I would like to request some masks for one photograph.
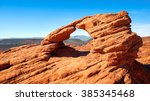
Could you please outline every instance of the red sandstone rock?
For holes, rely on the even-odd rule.
[[[73,23],[66,25],[68,26],[64,26],[56,30],[55,30],[52,32],[45,38],[44,39],[41,43],[41,45],[49,44],[55,42],[60,42],[64,40],[69,39],[71,33],[72,33],[76,30],[75,25],[79,23],[83,20],[89,18],[90,18],[90,16],[86,16],[88,17],[85,17],[76,21],[72,22]]]
[[[144,64],[148,64],[146,65],[150,64],[150,37],[146,37],[142,38],[143,40],[143,45],[144,46],[140,47],[138,54],[137,60],[142,63]],[[150,68],[150,67],[149,66],[149,68]]]
[[[130,26],[131,20],[127,12],[123,11],[116,14],[99,14],[92,16],[85,17],[74,22],[66,26],[60,28],[50,33],[41,43],[41,45],[29,45],[13,48],[9,50],[5,51],[0,54],[0,83],[28,83],[26,84],[33,83],[95,83],[93,84],[100,83],[108,83],[110,84],[121,83],[125,84],[130,83],[150,83],[150,75],[149,71],[144,65],[140,63],[135,60],[139,48],[142,44],[142,39],[130,30]],[[84,46],[78,47],[65,46],[62,41],[68,39],[70,35],[77,28],[85,30],[94,38],[91,42]]]
[[[43,40],[41,44],[43,45],[56,42],[60,42],[64,40],[69,39],[71,33],[75,31],[75,27],[71,26],[72,27],[63,27],[54,31]]]
[[[127,12],[123,11],[117,14],[98,14],[94,16],[87,19],[85,19],[81,22],[76,25],[77,28],[83,29],[87,31],[93,38],[97,38],[99,37],[108,35],[116,33],[123,31],[127,31],[126,30],[130,32],[130,23],[131,21],[129,17]]]

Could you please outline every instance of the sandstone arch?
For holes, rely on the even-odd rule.
[[[71,33],[72,34],[76,29],[76,25],[82,21],[83,20],[87,18],[91,18],[90,17],[86,17],[81,19],[71,23],[72,24],[67,25],[55,30],[48,35],[41,43],[43,45],[53,43],[58,43],[64,40],[69,39]]]
[[[95,39],[101,36],[105,36],[109,34],[117,33],[123,31],[131,32],[130,27],[131,20],[130,19],[127,12],[123,11],[116,14],[98,14],[94,16],[91,16],[85,17],[76,21],[71,23],[71,24],[64,26],[56,30],[55,30],[48,35],[41,43],[42,45],[52,43],[57,43],[67,39],[71,36],[69,35],[72,34],[76,29],[77,28],[82,29],[88,32],[90,36],[94,38]]]
[[[133,38],[133,42],[135,42],[139,43],[138,45],[140,46],[142,42],[140,38],[134,33],[131,32],[131,30],[130,26],[131,20],[126,11],[122,11],[117,14],[98,14],[94,16],[88,16],[73,22],[72,23],[55,30],[48,35],[41,43],[41,45],[44,45],[54,43],[59,43],[63,41],[64,40],[69,39],[71,33],[72,34],[78,27],[78,29],[82,29],[88,32],[89,34],[93,39],[93,46],[92,51],[104,53],[116,51],[122,51],[120,50],[128,51],[128,49],[124,49],[121,44],[125,45],[123,46],[129,48],[129,44],[125,44],[123,43],[128,43],[130,40],[130,38]],[[117,41],[117,39],[118,38],[120,37],[122,38],[122,42]],[[115,38],[111,40],[109,37],[116,37],[116,38]],[[129,42],[133,44],[131,46],[134,44],[131,42]],[[115,48],[113,47],[114,45],[115,47]],[[106,42],[107,44],[105,44]],[[135,37],[137,38],[134,38]],[[107,42],[108,40],[108,43]],[[110,41],[112,42],[109,42]],[[109,47],[110,46],[112,47]]]

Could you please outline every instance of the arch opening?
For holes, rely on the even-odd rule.
[[[84,31],[86,30],[80,29],[77,28],[76,31],[71,34],[69,39],[65,40],[64,43],[71,44],[80,45],[84,45],[88,43],[89,41],[93,39],[88,33],[89,32]]]
[[[90,49],[89,45],[88,48],[86,45],[89,41],[93,39],[85,30],[80,29],[76,29],[76,31],[71,34],[69,39],[62,41],[65,43],[65,47],[62,47],[58,49],[54,52],[53,51],[53,56],[62,57],[73,57],[86,56],[90,53]]]

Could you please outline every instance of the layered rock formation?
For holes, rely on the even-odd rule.
[[[0,56],[0,83],[95,83],[108,83],[112,84],[119,83],[150,83],[150,74],[148,70],[140,63],[135,60],[139,48],[142,44],[141,38],[131,31],[130,25],[131,21],[130,17],[129,17],[127,12],[123,11],[116,14],[99,14],[92,16],[85,17],[70,24],[62,27],[52,32],[42,41],[40,45],[29,45],[13,48],[1,53]],[[69,38],[71,33],[73,33],[77,28],[82,29],[88,32],[93,38],[93,40],[85,46],[79,47],[74,48],[70,46],[64,46],[63,41]]]

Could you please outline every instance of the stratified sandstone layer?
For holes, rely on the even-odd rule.
[[[74,83],[72,84],[79,83],[90,83],[97,84],[95,83],[106,84],[114,84],[121,83],[125,84],[132,83],[150,83],[150,73],[144,66],[144,65],[135,60],[139,47],[142,46],[142,39],[133,32],[131,30],[130,26],[131,20],[127,12],[123,11],[116,14],[99,14],[92,16],[85,17],[74,22],[66,26],[64,26],[52,32],[44,39],[42,41],[40,45],[29,45],[12,48],[4,52],[0,53],[0,83],[28,83],[26,84],[33,83]],[[94,39],[85,46],[77,47],[76,48],[69,46],[64,46],[63,41],[69,38],[71,33],[73,33],[77,28],[82,29],[88,32]]]

